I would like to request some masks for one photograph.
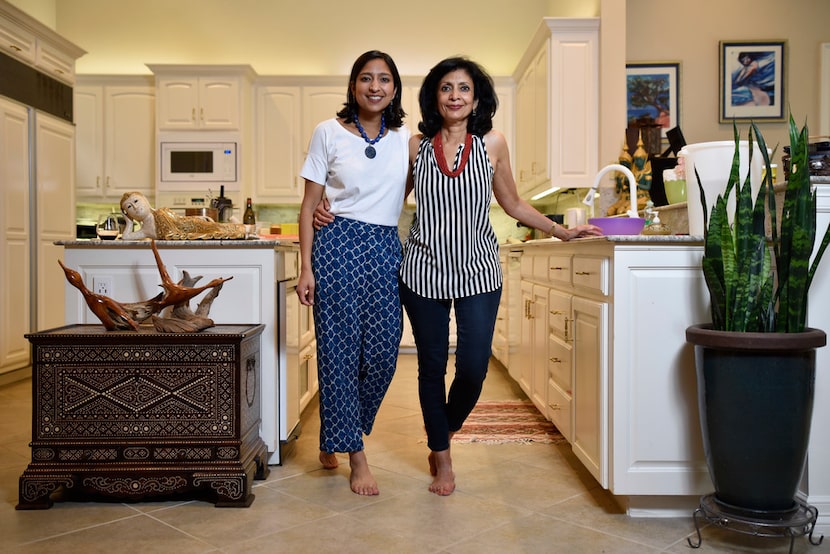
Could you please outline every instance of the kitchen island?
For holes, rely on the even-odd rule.
[[[507,290],[504,309],[508,327],[520,326],[519,343],[494,348],[504,365],[540,410],[561,430],[578,458],[602,487],[614,493],[632,517],[690,516],[702,495],[713,492],[700,436],[693,348],[684,340],[687,326],[710,321],[708,293],[700,266],[703,251],[702,236],[637,236],[587,238],[566,242],[548,239],[501,246],[501,256],[507,270],[506,282],[519,282]],[[818,370],[811,450],[803,491],[805,499],[820,509],[818,528],[827,527],[828,491],[830,441],[822,426],[830,385],[830,374]],[[824,265],[811,289],[811,327],[830,328],[826,311],[814,307],[826,305],[830,290],[830,270]],[[826,348],[818,350],[818,368],[828,365],[830,354]]]
[[[172,279],[178,281],[184,271],[202,278],[197,285],[206,283],[215,278],[233,278],[225,283],[210,309],[209,317],[219,324],[265,324],[261,337],[261,375],[262,420],[260,433],[269,453],[268,464],[279,464],[299,430],[299,404],[295,396],[299,376],[290,373],[285,363],[281,363],[279,335],[281,322],[279,318],[278,277],[283,274],[286,255],[299,250],[295,243],[282,243],[277,240],[185,240],[181,241],[155,241],[160,257]],[[79,272],[87,287],[121,302],[145,301],[159,293],[161,280],[149,241],[95,240],[56,241],[64,250],[64,262],[66,266]],[[100,323],[76,288],[65,282],[65,302],[66,324]],[[194,309],[201,296],[197,296],[190,304]]]

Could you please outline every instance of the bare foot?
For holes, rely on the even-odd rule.
[[[319,459],[324,469],[335,469],[339,466],[339,461],[334,453],[328,453],[324,451],[320,451]]]
[[[434,455],[434,451],[433,453],[432,450],[428,457],[430,475],[435,476],[437,475],[437,467]],[[449,432],[449,439],[451,443],[451,441],[455,433],[456,432]]]
[[[452,469],[452,463],[450,455],[450,449],[430,453],[430,463],[431,471],[434,463],[435,470],[434,479],[429,488],[430,492],[443,496],[449,496],[455,489],[455,475]]]
[[[369,496],[379,495],[379,490],[377,484],[370,470],[364,451],[358,451],[349,453],[351,470],[350,481],[351,489],[354,493]]]

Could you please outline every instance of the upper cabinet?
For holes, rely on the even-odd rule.
[[[70,85],[75,82],[75,60],[86,52],[65,39],[46,26],[9,3],[3,1],[0,5],[0,51],[15,58],[47,75]]]
[[[249,93],[254,74],[250,66],[203,66],[147,65],[156,76],[157,114],[157,127],[159,131],[176,130],[230,130],[237,131],[245,125],[245,113],[250,104]]]
[[[109,77],[105,79],[81,78],[74,90],[76,133],[76,181],[78,198],[87,201],[116,202],[124,192],[137,191],[152,197],[154,189],[155,145],[155,90],[152,78],[142,77],[120,78]]]
[[[599,18],[544,18],[514,74],[516,84],[516,180],[522,197],[528,197],[551,187],[584,187],[590,184],[598,168],[599,125]]]

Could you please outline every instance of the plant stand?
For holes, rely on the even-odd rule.
[[[691,536],[687,540],[690,547],[699,548],[702,543],[699,517],[718,526],[737,532],[760,537],[777,538],[790,538],[789,554],[792,554],[795,538],[809,534],[809,543],[817,547],[823,540],[823,534],[814,541],[813,532],[819,511],[815,507],[796,501],[792,509],[785,512],[746,510],[731,506],[718,501],[713,493],[701,497],[699,506],[693,513],[697,542]]]

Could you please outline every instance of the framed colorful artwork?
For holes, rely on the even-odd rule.
[[[768,40],[766,41],[720,41],[720,115],[719,119],[721,123],[732,121],[785,121],[786,40]]]
[[[661,126],[661,136],[665,138],[666,131],[679,125],[679,78],[680,66],[679,62],[658,62],[640,63],[626,63],[627,99],[627,122],[629,127],[639,126],[638,122],[650,119]]]

